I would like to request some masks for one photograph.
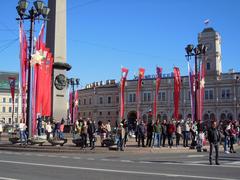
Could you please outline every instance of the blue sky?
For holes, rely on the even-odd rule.
[[[69,77],[77,77],[81,79],[81,84],[84,85],[91,82],[110,79],[120,79],[120,67],[124,66],[130,69],[129,79],[135,74],[140,66],[146,68],[146,74],[154,74],[156,65],[163,67],[163,73],[171,73],[174,65],[180,67],[182,76],[187,74],[187,68],[184,49],[186,45],[190,43],[197,44],[197,34],[204,29],[204,19],[210,19],[210,25],[222,35],[222,55],[223,71],[227,72],[231,67],[240,72],[239,64],[240,20],[240,0],[204,0],[200,1],[194,0],[76,0],[67,0],[67,61],[73,66],[72,70],[68,74]],[[16,0],[4,1],[4,8],[2,8],[2,18],[0,20],[0,43],[1,71],[19,71],[19,60],[18,25],[15,19],[17,15],[15,8],[18,1]]]

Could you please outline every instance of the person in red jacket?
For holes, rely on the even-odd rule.
[[[173,134],[175,131],[175,126],[172,121],[170,121],[167,127],[168,142],[169,147],[172,148],[173,144]]]
[[[236,153],[236,151],[234,151],[234,145],[233,147],[236,136],[236,133],[237,135],[236,129],[234,124],[231,124],[231,127],[229,133],[230,131],[230,153]]]

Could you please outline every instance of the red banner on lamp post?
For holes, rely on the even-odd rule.
[[[141,93],[140,95],[142,86],[142,81],[144,77],[145,69],[143,68],[139,68],[139,74],[138,79],[137,90],[136,94],[137,102],[137,118],[139,121],[140,117],[140,109],[141,97]]]
[[[174,116],[175,120],[178,120],[179,118],[179,102],[180,96],[181,80],[180,72],[179,68],[175,67],[174,68]]]
[[[124,92],[125,88],[125,84],[128,73],[128,69],[126,68],[122,68],[121,71],[122,75],[121,76],[121,87],[120,94],[121,98],[120,107],[120,115],[121,121],[124,117],[124,113],[125,103]]]
[[[153,119],[156,120],[157,116],[157,106],[158,94],[159,92],[161,79],[162,69],[161,67],[157,67],[156,70],[156,86],[154,99],[153,110]]]

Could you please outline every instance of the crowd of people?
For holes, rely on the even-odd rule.
[[[190,118],[189,119],[176,121],[172,120],[163,120],[157,119],[154,123],[141,120],[136,121],[135,129],[134,127],[136,143],[138,147],[149,147],[154,148],[167,147],[171,148],[180,146],[194,148],[196,147],[201,149],[206,142],[207,139],[210,140],[208,136],[211,126],[207,124],[199,124],[196,122],[192,122]],[[81,138],[83,142],[81,146],[83,148],[89,147],[95,149],[96,135],[99,135],[100,139],[100,143],[103,147],[105,139],[112,139],[117,146],[117,149],[123,151],[127,145],[127,142],[130,135],[129,126],[132,131],[132,124],[130,125],[128,121],[124,119],[118,123],[113,125],[110,121],[105,122],[99,121],[97,124],[90,118],[85,119],[79,118],[75,123],[72,130],[73,134],[73,138]],[[240,132],[239,124],[235,121],[220,121],[216,127],[219,132],[219,141],[221,145],[223,145],[225,153],[235,153],[234,146],[235,143],[239,143],[240,139]],[[57,121],[51,121],[50,119],[39,116],[37,120],[36,130],[37,136],[46,136],[47,141],[51,138],[64,139],[64,129],[65,123],[64,119]],[[20,120],[18,127],[21,143],[25,144],[28,138],[27,127],[23,120]],[[0,127],[0,137],[3,130],[2,125]]]

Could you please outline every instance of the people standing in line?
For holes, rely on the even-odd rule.
[[[152,140],[153,138],[153,127],[152,122],[148,122],[147,127],[147,137],[146,146],[151,147],[153,142],[154,145],[154,140]]]
[[[23,119],[21,119],[20,122],[19,127],[20,135],[20,139],[21,145],[25,144],[23,145],[27,144],[27,138],[26,131],[27,127]]]
[[[224,128],[224,151],[227,155],[229,153],[228,148],[229,143],[230,139],[230,133],[231,123],[229,120]]]
[[[212,121],[211,126],[208,130],[208,140],[210,145],[209,160],[210,165],[212,165],[212,152],[214,147],[215,151],[215,163],[216,165],[220,165],[219,162],[219,144],[218,146],[220,139],[220,132],[217,128],[217,123],[216,121]]]
[[[47,136],[47,140],[51,139],[50,138],[50,134],[52,133],[52,126],[50,122],[51,121],[48,121],[46,127],[46,131],[45,131]]]
[[[230,131],[230,135],[229,133],[230,137],[230,153],[236,153],[235,149],[234,151],[234,147],[235,139],[237,134],[236,129],[234,124],[231,124],[231,127],[229,131]]]
[[[109,138],[110,138],[111,132],[111,121],[109,119],[106,125],[105,124],[107,131],[106,137]]]
[[[157,142],[157,147],[160,148],[161,144],[161,137],[162,127],[160,123],[160,121],[161,120],[157,119],[153,126],[153,134],[154,134],[153,138],[154,136],[153,140],[152,147],[154,147],[156,142]]]
[[[167,131],[168,141],[168,145],[171,149],[173,145],[173,134],[175,131],[175,127],[172,120],[168,122],[170,123],[167,125]]]
[[[125,151],[124,150],[124,142],[125,130],[122,123],[120,123],[118,128],[117,129],[117,134],[118,138],[117,145],[117,150]]]
[[[167,136],[167,123],[166,119],[164,119],[162,125],[162,146],[165,147],[165,143]]]
[[[90,144],[91,149],[92,151],[95,147],[95,136],[96,128],[94,123],[90,117],[88,120],[87,126],[89,127],[87,128]]]
[[[141,120],[139,125],[138,125],[137,129],[138,133],[137,131],[138,137],[138,147],[140,147],[140,140],[142,144],[142,147],[145,147],[144,141],[145,137],[146,129],[144,122]]]
[[[177,148],[180,144],[180,139],[182,135],[182,131],[181,124],[179,121],[176,123],[176,146]]]
[[[190,131],[189,122],[187,119],[184,123],[183,128],[183,145],[184,147],[188,147],[189,133]]]
[[[88,133],[87,129],[88,131],[87,121],[85,120],[84,119],[82,128],[81,132],[81,136],[83,141],[82,146],[82,148],[86,148],[87,146],[87,131]]]

